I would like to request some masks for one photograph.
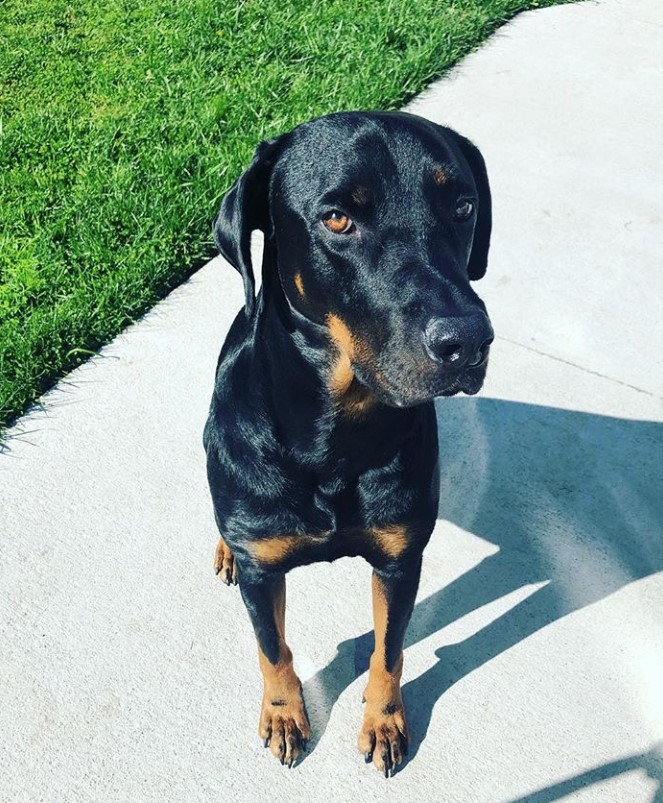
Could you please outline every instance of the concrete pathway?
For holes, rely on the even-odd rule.
[[[365,766],[355,748],[370,633],[369,567],[351,559],[292,573],[289,583],[288,627],[315,732],[314,748],[300,766],[288,772],[263,750],[256,735],[260,690],[255,644],[237,589],[222,587],[211,572],[216,534],[206,487],[201,437],[218,349],[242,296],[237,274],[216,259],[90,362],[77,370],[12,430],[0,461],[0,801],[307,801],[445,801],[477,803],[560,800],[642,803],[663,800],[663,373],[661,367],[663,276],[663,7],[658,0],[604,1],[531,12],[516,19],[410,108],[462,130],[483,148],[492,176],[496,221],[491,266],[481,288],[498,334],[485,389],[479,397],[447,399],[439,404],[440,434],[446,444],[441,517],[425,559],[423,580],[406,648],[405,693],[413,736],[412,759],[390,782]]]

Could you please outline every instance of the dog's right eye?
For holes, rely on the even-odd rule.
[[[475,209],[473,202],[467,199],[459,199],[454,210],[454,218],[459,221],[465,221],[471,216]]]
[[[336,234],[345,234],[351,232],[354,228],[354,223],[346,214],[337,210],[333,210],[323,218],[322,222],[328,230]]]

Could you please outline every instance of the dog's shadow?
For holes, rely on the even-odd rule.
[[[509,803],[549,803],[569,796],[580,790],[630,772],[638,770],[645,773],[657,785],[650,803],[663,803],[663,743],[655,743],[648,751],[625,756],[589,769],[579,774],[528,794],[524,797],[510,800]]]
[[[441,496],[439,516],[499,547],[497,552],[451,583],[416,604],[406,639],[406,648],[430,636],[466,614],[528,584],[546,582],[544,586],[465,641],[436,650],[437,663],[402,688],[411,734],[410,761],[426,736],[435,703],[455,682],[538,630],[572,612],[601,599],[633,581],[663,569],[663,424],[617,418],[492,399],[459,397],[437,403],[441,462]],[[344,689],[366,670],[373,645],[372,631],[341,643],[334,659],[304,684],[304,694],[313,703],[311,716],[316,742],[323,734],[334,704]]]

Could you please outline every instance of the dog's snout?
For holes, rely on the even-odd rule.
[[[466,367],[476,367],[484,361],[490,345],[495,337],[489,319],[482,311],[474,315],[430,319],[425,328],[423,340],[427,351],[434,360],[452,369],[460,369]]]

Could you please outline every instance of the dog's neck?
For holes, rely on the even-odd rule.
[[[384,442],[385,454],[396,448],[408,436],[414,420],[414,410],[390,407],[379,401],[353,374],[350,364],[344,365],[328,328],[307,319],[289,305],[275,270],[270,279],[266,276],[257,302],[253,330],[253,347],[258,369],[269,398],[265,399],[270,414],[275,420],[282,443],[313,462],[329,462],[337,459],[335,443],[342,444],[344,453],[348,451],[348,433],[360,456],[365,441],[375,443],[376,437]]]

